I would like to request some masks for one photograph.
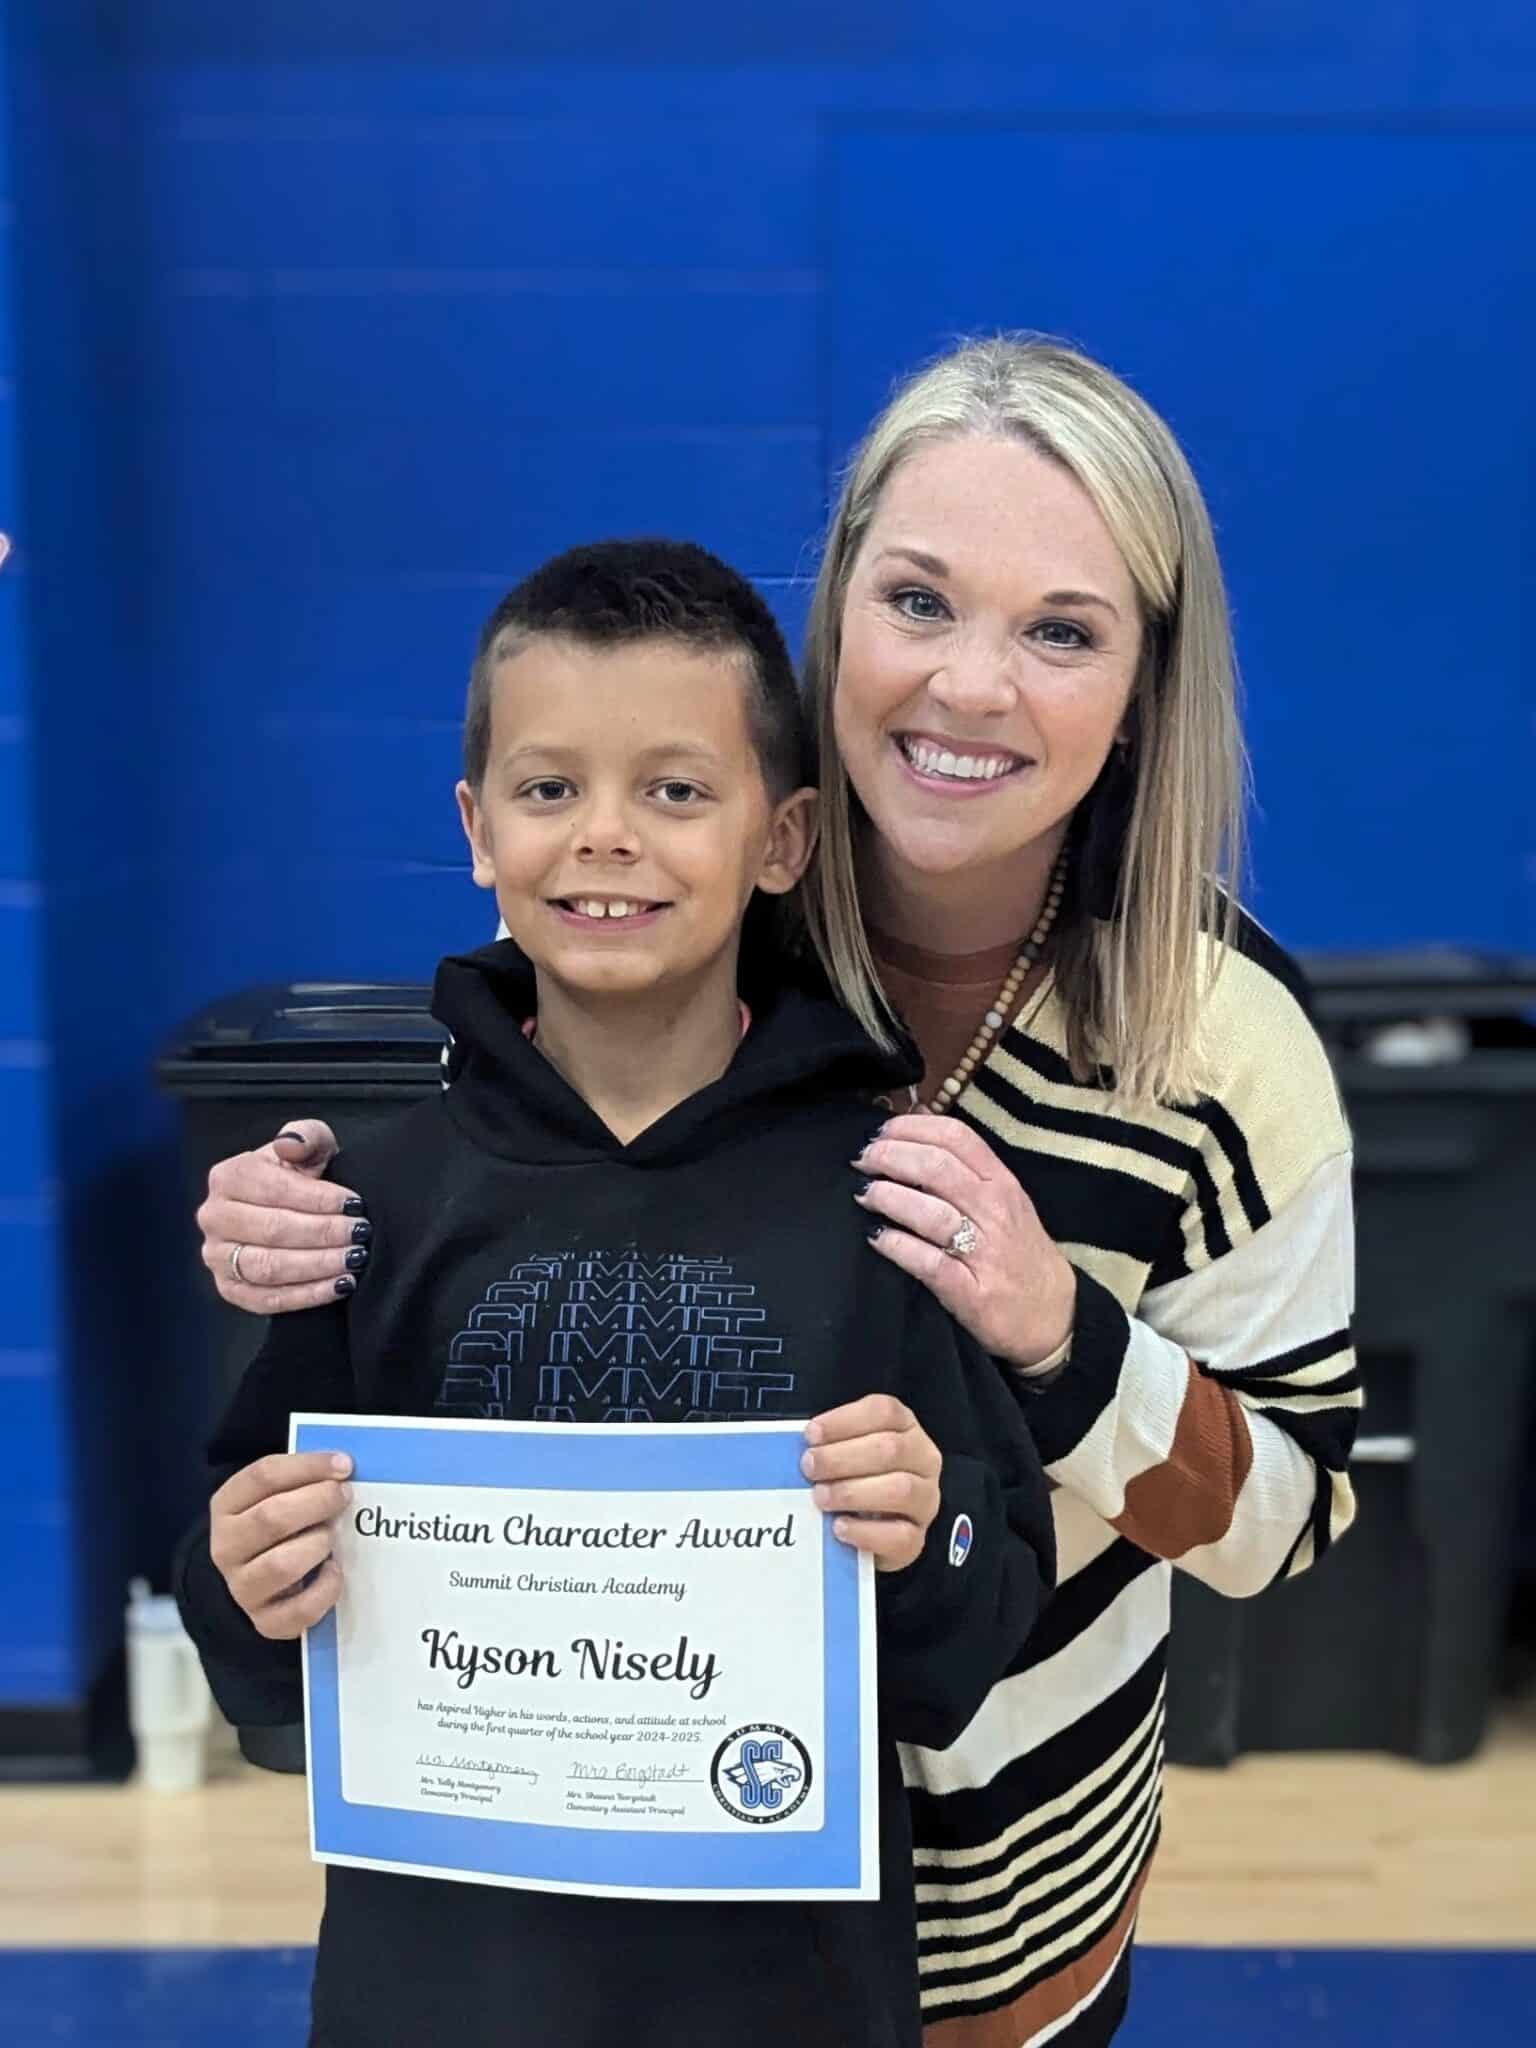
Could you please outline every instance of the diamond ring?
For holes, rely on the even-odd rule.
[[[944,1248],[948,1256],[964,1260],[974,1253],[980,1243],[980,1233],[975,1223],[969,1217],[963,1217]]]

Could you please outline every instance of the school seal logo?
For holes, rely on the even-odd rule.
[[[804,1802],[812,1782],[812,1765],[805,1747],[791,1731],[774,1723],[744,1725],[726,1738],[715,1752],[709,1776],[716,1799],[733,1817],[750,1824],[768,1824],[786,1819]]]

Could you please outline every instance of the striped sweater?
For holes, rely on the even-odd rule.
[[[997,1043],[956,1107],[1015,1171],[1080,1278],[1071,1362],[1045,1387],[1021,1391],[1054,1492],[1060,1587],[1041,1622],[954,1748],[904,1752],[917,1843],[920,1964],[928,2048],[1087,2048],[1110,2038],[1123,2001],[1130,1937],[1159,1827],[1163,1700],[1172,1563],[1236,1597],[1306,1568],[1350,1522],[1354,1504],[1345,1468],[1361,1400],[1349,1329],[1353,1298],[1350,1137],[1327,1058],[1302,1006],[1295,969],[1261,932],[1247,926],[1205,1001],[1202,1041],[1212,1092],[1192,1107],[1124,1113],[1099,1087],[1075,1082],[1067,1065],[1063,1009],[1049,981]]]

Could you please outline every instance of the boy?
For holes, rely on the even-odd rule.
[[[330,1866],[316,1971],[312,2047],[663,2048],[916,2048],[919,2032],[910,1836],[895,1742],[952,1742],[1029,1630],[1052,1571],[1050,1521],[1042,1469],[1002,1378],[920,1287],[867,1252],[846,1169],[879,1121],[875,1095],[910,1078],[908,1056],[880,1053],[829,996],[787,935],[785,911],[812,851],[815,801],[794,674],[776,626],[750,586],[703,550],[663,541],[577,549],[534,572],[491,615],[472,672],[459,802],[477,883],[493,890],[511,939],[440,966],[433,1009],[452,1034],[451,1087],[335,1163],[369,1209],[375,1270],[365,1291],[272,1326],[216,1437],[209,1543],[186,1553],[179,1597],[222,1707],[245,1726],[299,1718],[297,1636],[339,1597],[328,1525],[346,1504],[343,1477],[325,1456],[283,1454],[291,1409],[617,1422],[810,1416],[808,1464],[842,1539],[872,1552],[879,1570],[881,1900],[869,1904],[683,1903],[524,1892]],[[666,1285],[639,1325],[584,1331],[582,1260],[709,1272],[712,1308]],[[500,1292],[515,1268],[538,1270],[544,1295],[532,1325]]]

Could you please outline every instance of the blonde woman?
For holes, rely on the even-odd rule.
[[[1232,653],[1220,570],[1201,494],[1168,428],[1123,383],[1083,356],[1047,341],[1001,338],[959,348],[901,388],[857,452],[833,517],[813,606],[806,663],[824,754],[823,838],[808,908],[819,946],[846,1002],[877,1037],[905,1023],[924,1058],[924,1078],[856,1165],[874,1252],[921,1278],[1010,1374],[1053,1480],[1060,1588],[1043,1621],[954,1748],[906,1754],[915,1825],[924,2012],[932,2048],[1094,2048],[1112,2037],[1125,2006],[1136,1909],[1157,1838],[1171,1566],[1239,1596],[1307,1567],[1352,1519],[1346,1464],[1361,1394],[1351,1351],[1352,1249],[1348,1129],[1286,958],[1236,907],[1242,776]],[[333,1298],[360,1266],[344,1190],[317,1180],[334,1143],[314,1122],[215,1169],[202,1212],[206,1260],[227,1300],[267,1312]],[[856,1507],[861,1473],[825,1447],[815,1475]]]

